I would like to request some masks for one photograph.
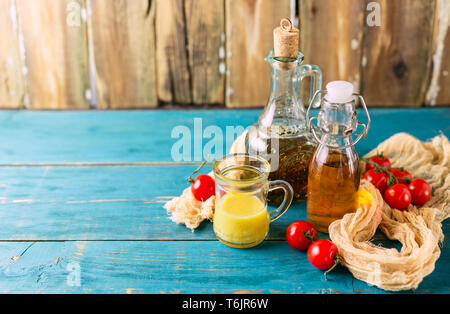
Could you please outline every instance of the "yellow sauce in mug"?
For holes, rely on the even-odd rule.
[[[250,194],[240,193],[238,194],[229,194],[223,197],[216,208],[214,216],[214,231],[219,240],[226,245],[237,248],[247,248],[255,246],[261,243],[265,238],[269,230],[269,226],[270,220],[266,205],[258,198]]]

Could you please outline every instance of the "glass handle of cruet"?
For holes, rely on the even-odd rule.
[[[269,191],[272,191],[278,189],[282,189],[284,192],[284,197],[283,201],[279,207],[269,213],[270,218],[270,222],[272,222],[276,220],[280,217],[285,213],[292,203],[294,195],[294,192],[292,187],[288,182],[281,180],[275,180],[277,181],[273,181],[269,182]]]
[[[313,97],[317,91],[322,89],[322,73],[319,66],[306,64],[299,67],[299,77],[298,92],[301,98],[300,88],[301,84],[300,83],[307,77],[311,77],[310,90],[310,95],[308,103],[313,99]],[[317,101],[313,104],[313,108],[319,108],[321,100],[319,95],[318,99],[315,100]]]

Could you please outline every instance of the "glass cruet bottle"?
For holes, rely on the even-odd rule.
[[[353,93],[353,84],[343,81],[337,81],[328,83],[326,91],[317,92],[314,99],[321,94],[325,94],[321,103],[321,107],[318,117],[309,118],[311,105],[307,112],[308,125],[319,144],[314,153],[309,166],[307,197],[307,218],[319,231],[328,233],[328,226],[334,221],[342,218],[345,214],[356,211],[358,198],[357,197],[360,181],[359,158],[353,146],[362,138],[366,138],[370,125],[370,116],[362,96]],[[359,99],[365,111],[367,118],[367,126],[357,120],[356,99]],[[352,137],[359,126],[363,126],[363,130],[354,141]],[[317,126],[314,125],[313,121],[317,119]]]
[[[290,56],[286,56],[282,49],[277,49],[282,51],[278,53],[276,48],[272,50],[265,60],[271,65],[271,89],[268,102],[260,115],[257,123],[250,128],[246,140],[246,148],[249,153],[260,155],[270,162],[271,166],[270,180],[283,180],[289,182],[293,188],[295,200],[306,197],[306,192],[309,163],[317,143],[307,127],[305,107],[302,102],[302,98],[300,94],[300,83],[307,77],[311,77],[311,97],[316,91],[321,89],[322,81],[322,75],[320,69],[313,65],[303,64],[304,57],[298,50],[298,45],[294,44],[295,50]],[[283,196],[279,191],[269,192],[269,204],[279,204]],[[283,28],[284,19],[281,24]],[[284,30],[289,32],[289,28]]]

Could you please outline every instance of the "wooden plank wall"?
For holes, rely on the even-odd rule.
[[[360,72],[361,50],[363,37],[365,8],[364,1],[358,0],[346,0],[342,1],[322,0],[300,0],[299,5],[301,34],[300,49],[305,56],[305,62],[313,64],[319,65],[323,71],[323,78],[325,83],[334,80],[346,80],[353,83],[356,90],[360,90]]]
[[[67,20],[73,16],[68,15],[68,10],[70,3],[76,3],[75,11],[81,13],[85,8],[84,0],[75,1],[71,0],[16,0],[18,19],[21,29],[21,36],[25,50],[25,68],[29,99],[25,106],[32,109],[89,109],[89,102],[86,96],[90,88],[89,78],[88,51],[86,25],[80,14],[72,25]]]
[[[23,108],[25,99],[26,91],[25,82],[23,72],[24,67],[21,56],[19,46],[19,30],[17,20],[17,15],[13,0],[2,0],[0,3],[0,28],[1,32],[0,39],[0,106],[3,108]]]
[[[226,0],[226,7],[227,64],[226,99],[227,107],[260,107],[266,103],[269,95],[270,81],[270,65],[263,61],[273,47],[273,29],[278,26],[282,18],[291,16],[290,0],[267,1],[249,0]]]
[[[155,53],[154,11],[147,0],[97,0],[88,2],[89,30],[91,62],[95,81],[98,107],[102,109],[145,108],[157,107]]]
[[[362,49],[363,53],[362,76],[362,88],[367,102],[373,105],[384,106],[399,106],[406,104],[413,106],[421,106],[424,101],[431,67],[432,49],[432,37],[434,26],[434,19],[436,3],[434,0],[424,1],[411,0],[395,1],[384,0],[379,2],[382,9],[381,14],[383,18],[380,27],[366,27],[364,43]]]
[[[433,67],[430,82],[426,96],[426,103],[429,105],[448,105],[450,102],[450,0],[437,0],[437,8],[435,16],[435,25],[433,47]]]
[[[231,107],[260,107],[265,104],[269,92],[270,66],[263,60],[273,46],[272,31],[282,17],[291,17],[301,29],[300,50],[305,54],[305,63],[318,64],[324,72],[324,83],[337,79],[351,81],[364,96],[369,106],[409,107],[450,105],[450,0],[339,0],[100,0],[0,0],[0,108],[57,109],[128,109],[153,108],[166,104],[205,106],[216,105]],[[380,26],[369,25],[368,21],[379,8]]]

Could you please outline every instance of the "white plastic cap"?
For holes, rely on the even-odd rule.
[[[327,92],[326,99],[328,102],[335,103],[346,103],[351,102],[354,98],[353,99],[354,88],[352,83],[345,81],[333,81],[328,84],[326,88],[327,88]]]

